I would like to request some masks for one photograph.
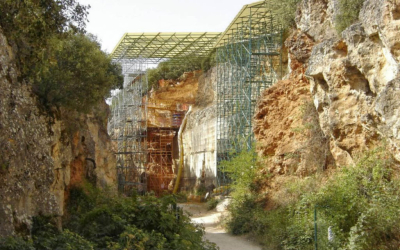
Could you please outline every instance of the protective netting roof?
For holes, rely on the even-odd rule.
[[[146,33],[125,33],[114,49],[111,55],[112,59],[120,61],[123,60],[139,61],[149,63],[157,63],[166,59],[174,60],[178,62],[184,62],[191,58],[206,57],[214,48],[224,46],[230,43],[232,37],[237,36],[240,31],[241,38],[246,39],[262,34],[273,34],[279,28],[276,19],[273,18],[274,13],[280,8],[281,3],[274,0],[265,0],[246,5],[242,8],[224,32],[172,32]]]
[[[276,1],[267,0],[263,1],[259,1],[251,4],[245,5],[242,8],[227,28],[223,33],[218,39],[214,47],[219,47],[224,46],[230,43],[231,37],[239,35],[243,39],[254,37],[260,34],[270,34],[276,32],[278,27],[277,20],[273,18],[274,13],[280,8],[280,3]]]
[[[147,62],[157,63],[164,59],[171,59],[175,60],[186,59],[189,57],[206,57],[213,48],[217,40],[221,34],[221,32],[186,32],[188,33],[181,32],[171,33],[161,32],[159,33],[125,33],[111,54],[112,59],[118,60],[123,59],[136,59],[141,58],[146,59]]]

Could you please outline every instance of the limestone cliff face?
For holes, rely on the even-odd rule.
[[[293,155],[304,146],[304,140],[313,139],[308,128],[302,136],[292,134],[293,128],[306,125],[292,113],[300,112],[302,99],[308,99],[315,105],[316,120],[319,125],[321,142],[326,142],[326,150],[314,151],[315,155],[324,161],[318,163],[314,169],[352,164],[356,155],[381,143],[382,140],[387,140],[389,147],[396,159],[400,161],[400,140],[399,127],[400,103],[399,98],[400,78],[399,74],[400,46],[400,5],[399,1],[379,0],[366,0],[360,12],[359,20],[338,35],[334,28],[334,22],[337,15],[337,0],[303,0],[299,6],[296,19],[297,28],[287,40],[285,44],[288,48],[292,71],[287,80],[281,81],[265,92],[258,106],[255,129],[256,136],[260,143],[260,152],[272,157],[271,173],[284,165],[278,158],[282,155]],[[274,119],[279,107],[290,107],[282,110],[281,119]],[[272,140],[268,133],[282,136]],[[271,102],[275,107],[267,107]]]
[[[399,105],[396,97],[396,86],[399,82],[399,57],[398,59],[400,36],[399,30],[400,22],[396,16],[399,6],[398,1],[372,0],[365,1],[360,13],[360,21],[352,25],[342,32],[341,38],[335,37],[321,41],[313,49],[306,72],[311,78],[311,84],[310,89],[314,99],[314,103],[319,113],[321,127],[326,135],[330,138],[330,148],[338,165],[351,164],[356,153],[375,146],[383,139],[387,139],[396,158],[400,160],[399,141],[397,133],[397,126]]]
[[[64,111],[60,112],[59,119],[53,119],[37,108],[37,102],[29,85],[18,82],[11,49],[8,45],[7,41],[0,29],[0,173],[0,235],[11,235],[17,233],[29,233],[32,216],[41,214],[59,216],[63,215],[65,202],[68,197],[69,188],[85,179],[93,182],[100,186],[114,185],[115,179],[115,159],[110,149],[111,145],[105,127],[105,120],[101,120],[93,114],[84,115],[70,114]],[[98,114],[102,110],[107,110],[105,103],[103,107],[93,112]]]
[[[213,68],[202,75],[199,79],[195,105],[192,106],[192,111],[187,117],[187,124],[182,136],[183,137],[184,153],[184,167],[182,185],[184,188],[189,190],[199,184],[198,181],[201,177],[205,179],[205,185],[207,186],[214,182],[215,185],[216,169],[215,170],[216,162],[216,121],[217,117],[216,94],[216,68]]]
[[[334,166],[333,159],[329,149],[328,139],[321,130],[319,123],[318,114],[313,104],[312,96],[309,90],[310,81],[305,74],[308,60],[311,54],[311,51],[315,43],[308,35],[300,32],[293,32],[290,37],[286,40],[285,45],[289,52],[290,65],[289,63],[290,73],[285,80],[280,81],[265,91],[262,95],[257,104],[257,110],[254,119],[254,130],[257,141],[257,149],[261,156],[269,156],[265,159],[269,172],[279,176],[295,175],[302,177],[307,176],[317,171],[321,171]]]

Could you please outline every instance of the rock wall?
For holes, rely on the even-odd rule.
[[[216,118],[217,113],[216,106],[216,69],[214,68],[209,71],[200,78],[196,98],[196,102],[191,113],[187,117],[187,124],[186,128],[183,132],[184,156],[183,189],[190,190],[197,185],[200,179],[204,178],[206,187],[212,183],[216,184]]]
[[[255,122],[255,132],[259,145],[259,153],[269,156],[269,172],[283,174],[297,173],[300,177],[306,164],[311,172],[332,167],[352,164],[359,153],[382,144],[382,141],[387,141],[388,150],[392,151],[396,159],[400,160],[399,122],[400,108],[398,98],[399,90],[400,18],[400,5],[399,1],[379,0],[366,0],[360,12],[359,20],[338,35],[334,27],[338,9],[338,0],[303,0],[298,7],[296,19],[296,27],[285,43],[289,53],[291,73],[287,78],[265,92],[259,102]],[[304,141],[317,140],[323,150],[313,150],[314,157],[320,160],[312,164],[305,163]],[[312,102],[314,107],[310,112],[315,112],[315,116],[304,115],[304,102]],[[317,126],[308,125],[316,122]],[[315,128],[314,133],[310,128]]]
[[[400,40],[400,35],[398,31],[400,23],[395,14],[400,4],[396,1],[374,0],[366,0],[360,12],[360,21],[352,25],[342,32],[341,36],[323,40],[314,46],[306,72],[311,78],[311,84],[310,88],[314,99],[314,103],[318,111],[321,128],[330,139],[330,146],[332,154],[339,165],[352,164],[355,155],[380,143],[382,139],[387,139],[390,147],[396,158],[400,159],[399,143],[395,124],[398,119],[399,106],[391,95],[387,95],[388,91],[395,95],[394,87],[399,81],[399,68],[398,47]]]
[[[26,234],[30,232],[32,217],[38,215],[52,215],[61,218],[70,187],[81,182],[86,179],[95,183],[100,186],[114,185],[116,176],[115,169],[115,159],[111,151],[111,145],[105,128],[106,118],[100,121],[98,114],[103,113],[107,114],[105,103],[91,114],[84,115],[62,111],[58,114],[59,119],[54,119],[38,108],[37,101],[28,84],[18,82],[16,68],[13,62],[14,56],[5,36],[0,32],[0,174],[0,236],[11,235],[17,233]]]

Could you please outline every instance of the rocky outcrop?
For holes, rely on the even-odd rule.
[[[99,120],[98,115],[101,110],[107,110],[105,105],[92,114],[73,114],[63,111],[59,114],[60,119],[54,119],[38,108],[37,101],[28,84],[18,82],[16,69],[13,63],[14,55],[0,29],[0,173],[0,235],[11,235],[17,233],[29,233],[32,217],[41,214],[45,215],[62,216],[69,189],[72,185],[80,183],[85,179],[96,183],[100,186],[114,185],[115,179],[115,159],[110,149],[111,145],[105,127],[105,120]]]
[[[265,91],[260,98],[257,104],[257,110],[254,119],[254,131],[257,141],[257,149],[260,155],[267,156],[265,160],[268,167],[268,172],[272,173],[276,176],[285,175],[295,175],[301,177],[307,176],[313,173],[327,169],[334,165],[328,146],[328,140],[322,132],[319,125],[318,114],[313,104],[311,94],[309,90],[309,80],[304,74],[314,43],[312,39],[304,33],[300,32],[294,32],[286,41],[285,45],[288,49],[290,61],[290,73],[286,80],[280,81]]]
[[[399,145],[395,138],[397,134],[390,132],[394,123],[389,121],[398,120],[396,102],[390,105],[390,98],[387,94],[388,89],[393,88],[399,76],[399,66],[397,56],[398,50],[397,45],[400,38],[400,34],[394,31],[400,22],[393,17],[393,11],[397,8],[395,2],[376,0],[365,1],[360,13],[360,22],[353,24],[342,32],[341,36],[323,40],[313,48],[306,74],[311,77],[311,92],[313,96],[315,105],[319,113],[321,127],[330,140],[331,151],[339,165],[353,164],[353,159],[356,154],[379,144],[381,140],[385,138],[389,140],[395,156],[399,160],[398,149]],[[381,110],[386,104],[392,106],[386,111]]]
[[[399,103],[398,99],[399,85],[400,23],[400,5],[399,1],[379,0],[366,0],[360,12],[359,21],[351,25],[339,35],[334,28],[338,9],[338,0],[303,0],[299,5],[296,18],[297,28],[285,43],[288,48],[292,71],[287,80],[279,82],[264,93],[258,107],[258,112],[255,118],[255,134],[260,143],[259,150],[265,155],[271,156],[271,172],[286,172],[285,166],[292,164],[280,156],[287,154],[292,155],[307,139],[292,132],[294,127],[304,126],[298,114],[301,99],[311,98],[315,108],[317,121],[323,137],[326,141],[329,154],[318,156],[327,160],[325,166],[340,166],[352,164],[356,156],[366,150],[382,145],[382,141],[387,141],[388,149],[392,151],[396,159],[400,161],[399,110]],[[296,174],[302,168],[302,161],[298,161],[293,168]],[[329,161],[330,153],[334,161]],[[314,154],[319,155],[318,150]]]

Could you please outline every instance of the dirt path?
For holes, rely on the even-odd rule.
[[[183,209],[192,215],[191,217],[193,222],[201,224],[205,227],[205,238],[212,242],[216,243],[219,246],[220,250],[261,250],[261,247],[242,236],[234,236],[229,234],[221,225],[220,221],[220,217],[227,213],[226,210],[226,206],[230,200],[226,199],[218,205],[217,208],[211,211],[207,211],[206,204],[204,203],[191,203],[179,204]]]

